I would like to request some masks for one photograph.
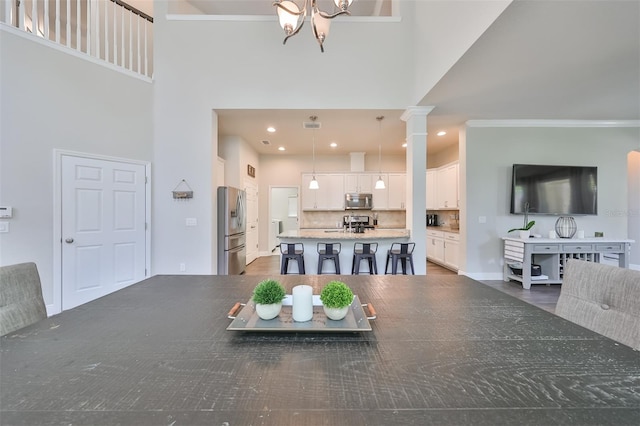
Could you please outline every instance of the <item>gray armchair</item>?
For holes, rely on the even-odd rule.
[[[555,313],[568,320],[633,348],[640,349],[640,272],[629,269],[572,259],[565,266],[561,293],[557,303]]]

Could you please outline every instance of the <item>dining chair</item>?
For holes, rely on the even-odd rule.
[[[47,318],[46,309],[43,298],[40,277],[35,263],[30,262],[0,267],[0,337]]]

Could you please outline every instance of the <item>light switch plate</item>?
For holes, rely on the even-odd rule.
[[[0,222],[0,233],[8,233],[9,231],[9,222]]]
[[[197,226],[197,219],[195,218],[186,218],[186,226]]]
[[[0,206],[0,218],[12,218],[12,207],[8,206]]]

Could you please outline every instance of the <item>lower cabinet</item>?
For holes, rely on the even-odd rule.
[[[459,234],[450,232],[433,230],[428,229],[427,232],[426,244],[427,258],[428,260],[439,264],[452,270],[457,271],[459,267]]]
[[[454,233],[444,232],[444,264],[451,269],[458,270],[459,266],[459,234]]]

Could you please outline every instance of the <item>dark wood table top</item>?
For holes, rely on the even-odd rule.
[[[552,424],[637,425],[640,418],[640,353],[463,276],[341,276],[365,304],[370,301],[378,312],[370,333],[268,333],[227,331],[229,310],[237,301],[247,302],[260,276],[156,276],[123,290],[55,316],[0,339],[0,425],[70,424],[77,425],[401,425],[495,425]],[[304,283],[314,286],[314,293],[335,276],[278,276],[289,292],[293,286]]]

